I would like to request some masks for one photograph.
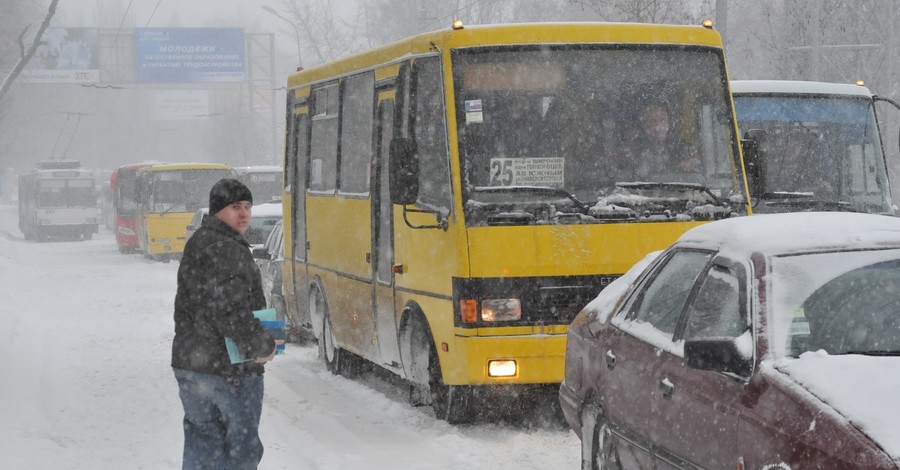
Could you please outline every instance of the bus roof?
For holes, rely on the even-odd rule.
[[[228,170],[233,168],[229,165],[216,163],[163,163],[159,164],[150,165],[144,168],[144,171],[166,171],[179,170],[202,169],[223,169]]]
[[[233,168],[238,174],[255,173],[279,173],[283,171],[283,169],[281,166],[271,165],[260,165],[256,166],[235,167]]]
[[[807,81],[775,80],[734,80],[730,82],[733,95],[756,94],[764,94],[768,95],[779,94],[804,95],[839,95],[872,97],[872,93],[867,87],[854,84]]]
[[[288,80],[288,88],[294,88],[353,71],[386,64],[416,55],[430,53],[457,48],[513,44],[583,44],[587,43],[604,44],[682,44],[701,45],[722,48],[721,37],[717,31],[702,26],[645,24],[635,23],[573,22],[555,22],[551,23],[526,23],[466,26],[458,30],[447,28],[410,37],[367,51],[291,74]]]

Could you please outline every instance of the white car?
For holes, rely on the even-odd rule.
[[[251,222],[251,226],[245,234],[245,237],[252,247],[262,246],[277,223],[282,220],[282,203],[263,203],[252,206]],[[208,213],[208,208],[202,208],[197,210],[190,222],[186,228],[186,242],[193,234],[201,225],[203,219]]]

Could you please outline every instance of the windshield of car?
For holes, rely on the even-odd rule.
[[[695,218],[697,207],[721,206],[741,192],[737,146],[721,54],[713,48],[664,46],[617,47],[564,45],[471,48],[453,51],[453,63],[466,225],[575,223],[660,220],[656,216]],[[654,183],[654,191],[646,192],[647,187],[627,183]]]
[[[778,257],[772,260],[771,293],[769,312],[773,351],[776,357],[797,357],[807,351],[823,351],[829,354],[900,355],[900,249],[884,250],[846,251]]]
[[[891,211],[884,156],[871,99],[866,97],[767,95],[736,95],[734,101],[739,127],[742,133],[753,132],[758,142],[760,158],[763,162],[765,187],[764,202],[753,209],[758,212],[785,212],[822,207],[827,210],[849,210],[862,212],[887,213]],[[824,202],[834,203],[823,207]]]

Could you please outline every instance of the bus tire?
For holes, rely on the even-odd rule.
[[[430,375],[431,349],[433,349],[430,332],[421,314],[417,312],[410,314],[408,323],[401,332],[401,359],[403,363],[407,380],[409,384],[409,392],[408,401],[411,406],[428,406],[432,405],[430,385],[431,381]]]
[[[324,297],[320,289],[314,288],[311,293],[310,304],[311,308],[316,308],[316,316],[322,319],[322,333],[318,342],[318,351],[319,355],[323,360],[328,370],[336,375],[340,374],[341,357],[341,350],[336,344],[336,340],[333,329],[332,323]]]
[[[440,368],[438,364],[437,369],[433,374],[430,385],[431,393],[432,407],[436,417],[451,424],[471,423],[475,419],[474,408],[474,392],[471,386],[457,385],[445,385],[440,374]]]

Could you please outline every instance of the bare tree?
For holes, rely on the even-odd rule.
[[[11,85],[18,75],[34,54],[39,44],[42,35],[49,25],[50,21],[55,13],[58,0],[52,0],[47,13],[43,21],[35,35],[34,39],[26,51],[22,43],[22,54],[18,61],[6,78],[0,88],[0,101],[1,101]],[[18,38],[21,41],[22,34]]]
[[[582,6],[597,15],[597,18],[603,21],[618,21],[648,23],[666,23],[673,24],[696,23],[699,19],[689,8],[689,3],[682,0],[568,0],[573,4]]]

